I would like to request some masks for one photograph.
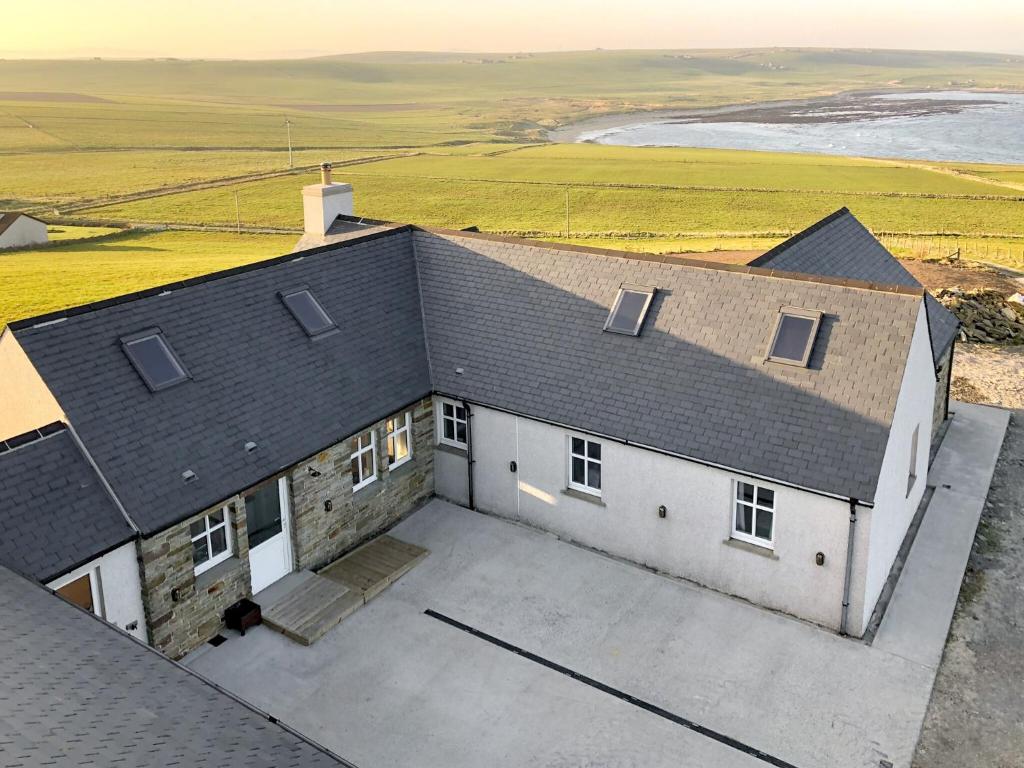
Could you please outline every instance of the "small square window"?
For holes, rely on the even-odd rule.
[[[194,572],[196,576],[230,557],[232,553],[232,542],[229,532],[230,517],[226,506],[199,519],[190,524],[190,531]]]
[[[335,328],[337,326],[309,290],[303,289],[291,292],[279,294],[283,302],[309,336],[315,337]]]
[[[639,334],[653,297],[655,289],[650,287],[623,285],[619,290],[604,327],[605,331],[635,336]]]
[[[821,312],[791,307],[784,307],[780,311],[767,357],[771,361],[806,367],[808,363],[820,322]]]
[[[599,496],[601,495],[601,471],[602,467],[600,443],[585,438],[571,437],[569,444],[569,488]]]
[[[440,442],[454,447],[465,448],[468,442],[467,433],[467,416],[465,406],[452,401],[441,401],[441,419]]]
[[[774,490],[751,483],[736,480],[735,487],[734,514],[732,529],[732,538],[773,549],[774,537]]]
[[[122,339],[122,347],[126,355],[150,390],[154,392],[170,387],[189,378],[186,370],[159,330],[153,330]]]

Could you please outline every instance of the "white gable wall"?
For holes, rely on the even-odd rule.
[[[875,506],[871,518],[866,567],[865,597],[861,622],[866,626],[925,489],[931,443],[935,390],[935,376],[924,305],[922,301],[895,410],[875,496]],[[913,431],[919,425],[919,436],[917,455],[917,479],[908,496],[907,489]],[[864,563],[865,552],[860,549],[854,557]]]
[[[136,543],[131,541],[46,584],[49,588],[54,589],[73,581],[88,573],[93,580],[99,584],[100,604],[94,612],[144,642],[148,642],[141,589]],[[134,624],[133,630],[127,628]]]
[[[31,246],[48,242],[47,224],[27,216],[21,216],[0,235],[0,249]]]
[[[54,422],[66,420],[64,413],[51,392],[40,376],[10,329],[4,329],[0,334],[0,379],[3,383],[3,406],[0,410],[0,440],[18,435]]]
[[[479,406],[472,406],[475,505],[481,510],[528,523],[579,543],[835,629],[840,621],[849,514],[847,502],[775,484],[763,483],[776,491],[775,550],[771,551],[730,541],[735,480],[751,481],[749,477],[597,437],[602,446],[602,496],[598,503],[566,492],[568,476],[567,443],[574,431]],[[434,461],[438,493],[464,501],[466,460],[440,448]],[[815,565],[815,554],[820,551],[826,556],[824,566]],[[664,520],[657,515],[660,504],[668,508]],[[518,464],[514,474],[509,467],[512,461]]]

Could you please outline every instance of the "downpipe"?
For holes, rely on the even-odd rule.
[[[847,635],[853,560],[858,500],[850,497],[849,501],[850,507],[847,552],[846,558],[841,617],[839,634],[843,636]]]
[[[461,402],[466,414],[467,461],[467,484],[468,506],[470,510],[475,510],[474,490],[474,468],[472,426],[473,418],[473,414],[469,404],[464,398]]]

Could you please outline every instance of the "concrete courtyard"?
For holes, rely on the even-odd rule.
[[[207,646],[186,660],[190,667],[364,768],[392,766],[604,766],[777,766],[781,768],[910,766],[967,557],[1006,426],[1005,411],[957,404],[957,413],[928,480],[937,488],[887,614],[871,646],[717,593],[585,550],[547,534],[435,500],[396,527],[391,535],[431,550],[425,561],[311,647],[301,647],[262,627],[215,648]]]

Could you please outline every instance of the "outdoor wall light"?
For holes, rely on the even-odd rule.
[[[823,566],[825,562],[825,554],[822,552],[817,552],[815,556],[815,561],[818,566]]]
[[[509,470],[513,473],[517,472],[518,467],[517,466],[517,462],[513,460],[514,461],[510,461],[509,466]]]
[[[331,512],[333,508],[333,504],[331,499],[327,499],[324,503],[324,510],[327,512]]]
[[[658,516],[663,519],[667,517],[667,507],[664,505],[660,505],[658,508]]]
[[[312,466],[308,466],[307,471],[310,476],[314,478],[320,477],[321,473]]]

